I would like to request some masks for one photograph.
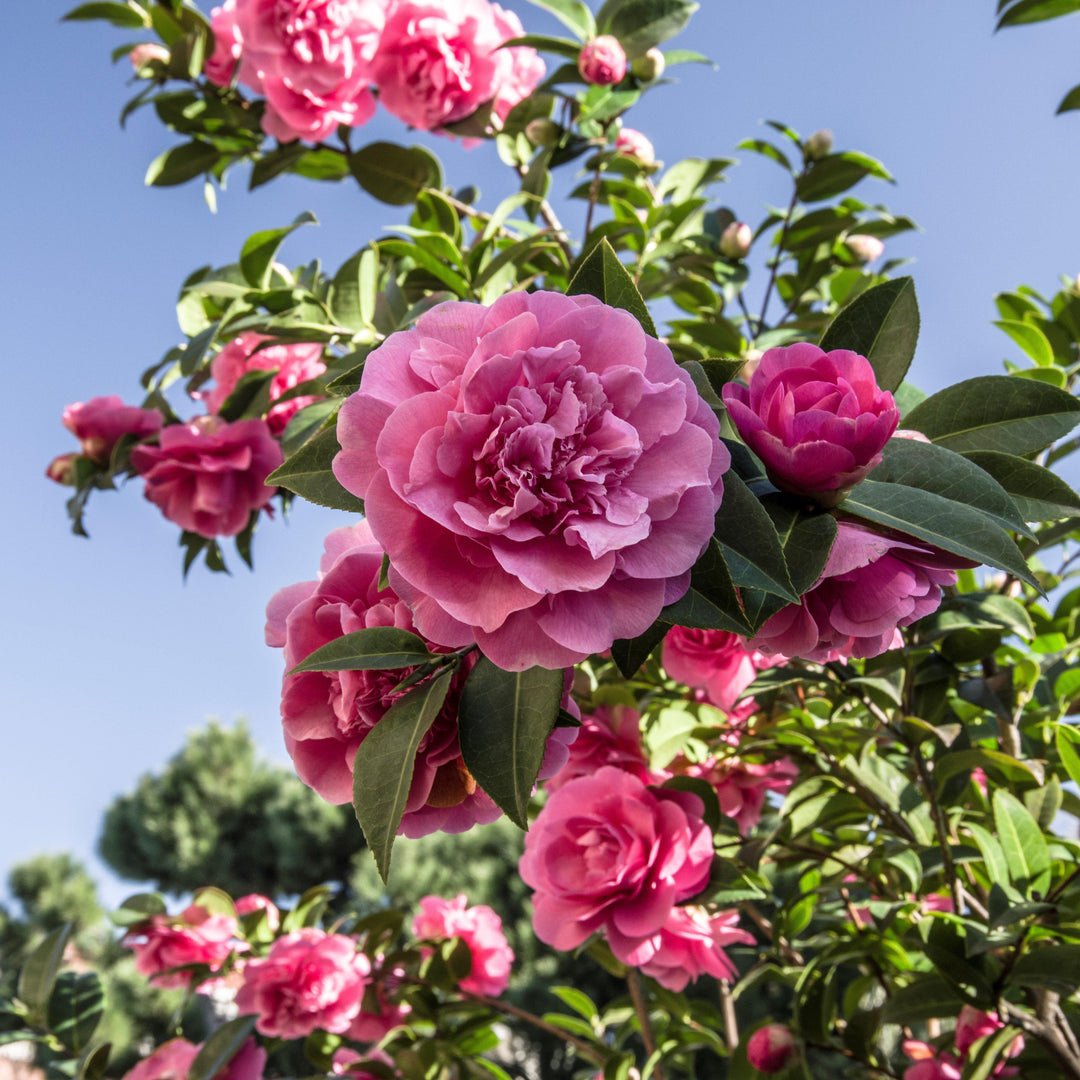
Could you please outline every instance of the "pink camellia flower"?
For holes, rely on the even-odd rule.
[[[654,147],[650,140],[641,132],[631,128],[623,127],[619,131],[614,144],[614,148],[617,154],[634,158],[645,165],[654,165],[656,160]]]
[[[273,596],[267,608],[266,644],[283,648],[286,670],[290,670],[314,650],[347,633],[370,627],[392,626],[415,632],[412,612],[392,588],[378,589],[383,553],[365,520],[352,527],[336,530],[326,538],[321,579],[286,587]],[[301,779],[332,804],[352,801],[352,765],[358,746],[402,693],[394,689],[412,669],[378,671],[303,672],[283,677],[282,714],[286,746]],[[495,820],[502,812],[478,786],[463,764],[458,740],[457,707],[464,681],[476,658],[468,656],[454,678],[442,710],[420,743],[400,832],[413,838],[436,831],[457,832]],[[567,746],[576,736],[576,728],[556,728],[550,736],[541,778],[558,770],[566,762]]]
[[[865,358],[847,350],[825,352],[808,342],[766,350],[747,387],[734,382],[723,386],[723,400],[742,439],[760,457],[773,483],[779,488],[831,506],[836,504],[881,461],[881,450],[898,425],[899,413],[891,393],[878,389],[873,369]]]
[[[117,442],[128,433],[141,439],[159,432],[162,425],[162,416],[157,410],[125,405],[118,395],[94,397],[87,402],[78,402],[65,407],[62,419],[64,426],[80,440],[82,453],[99,464],[107,464]]]
[[[703,689],[709,702],[730,713],[743,692],[753,681],[759,671],[776,665],[777,660],[751,648],[745,639],[733,633],[676,626],[667,633],[662,646],[662,664],[671,677],[693,689]]]
[[[525,838],[525,851],[518,868],[523,879],[535,891],[533,924],[537,937],[560,951],[578,947],[593,933],[603,930],[616,958],[635,967],[649,963],[660,949],[660,934],[676,905],[697,895],[707,885],[713,856],[712,836],[701,818],[702,801],[688,792],[648,787],[630,773],[609,766],[570,782],[551,796]]]
[[[339,415],[335,474],[346,488],[364,499],[372,531],[389,555],[391,583],[427,639],[455,649],[475,642],[494,663],[507,670],[566,667],[648,629],[664,606],[686,593],[691,567],[711,537],[730,455],[719,439],[717,418],[663,344],[645,334],[634,317],[588,296],[513,292],[489,306],[450,301],[422,315],[415,329],[394,334],[368,356],[360,389],[346,400]]]
[[[191,904],[178,918],[157,915],[129,930],[122,943],[133,950],[136,970],[161,988],[187,987],[191,983],[193,974],[191,970],[173,970],[194,965],[205,965],[212,971],[220,971],[232,951],[247,947],[236,940],[238,928],[236,920],[228,915],[212,915],[202,908]]]
[[[905,1040],[902,1045],[903,1052],[916,1063],[905,1069],[902,1080],[961,1080],[962,1072],[962,1064],[956,1057],[917,1040]]]
[[[517,16],[486,0],[393,0],[372,69],[381,104],[404,123],[422,130],[435,130],[473,114],[483,103],[492,101],[500,119],[536,86],[545,68],[534,50],[522,47],[500,50],[501,43],[524,34]]]
[[[786,1025],[771,1022],[752,1033],[746,1044],[746,1053],[749,1064],[761,1072],[768,1074],[778,1073],[785,1069],[795,1055],[797,1047],[793,1033]]]
[[[941,602],[942,588],[956,583],[956,569],[973,567],[972,562],[909,538],[902,540],[878,534],[842,520],[821,578],[796,604],[789,605],[769,619],[749,644],[763,651],[822,663],[840,658],[871,657],[901,645],[902,639],[897,628],[907,626],[936,610]]]
[[[384,1080],[384,1072],[374,1073],[364,1067],[366,1063],[379,1063],[393,1068],[394,1062],[385,1052],[377,1049],[368,1049],[363,1055],[347,1047],[341,1047],[333,1052],[331,1071],[334,1076],[343,1076],[350,1080]]]
[[[691,762],[682,757],[677,758],[669,765],[672,773],[704,779],[716,790],[721,811],[736,822],[742,833],[747,833],[759,822],[769,792],[784,794],[789,790],[799,770],[788,758],[757,764],[745,761],[735,756],[723,757],[711,757],[702,763]]]
[[[320,142],[340,124],[356,126],[367,121],[375,111],[375,100],[370,90],[371,62],[377,50],[385,16],[386,0],[236,0],[235,25],[241,44],[241,79],[254,83],[267,100],[262,129],[283,142],[301,138]]]
[[[253,893],[241,897],[236,900],[234,906],[238,915],[242,916],[257,911],[265,911],[267,924],[271,931],[276,931],[280,924],[280,912],[276,905],[267,897],[260,894]]]
[[[337,1034],[345,1033],[359,1011],[370,972],[370,964],[366,956],[357,952],[353,938],[308,927],[287,934],[275,941],[266,957],[248,961],[243,970],[244,981],[235,998],[240,1013],[257,1013],[256,1028],[261,1034],[289,1039],[303,1037],[318,1029]]]
[[[256,348],[262,343],[273,339],[251,332],[242,334],[228,343],[214,358],[211,365],[211,374],[215,382],[214,389],[196,395],[203,400],[209,413],[217,413],[244,374],[252,370],[277,371],[270,381],[269,398],[271,403],[277,402],[282,395],[300,384],[316,378],[327,370],[322,358],[323,345],[313,342],[272,345],[262,349]],[[321,395],[304,395],[271,405],[266,417],[271,433],[279,437],[294,414],[300,409],[321,399]]]
[[[131,465],[145,479],[145,497],[159,507],[165,517],[188,531],[207,537],[238,535],[246,527],[252,512],[267,507],[276,489],[265,484],[266,477],[283,462],[282,450],[262,420],[252,419],[228,423],[215,416],[202,416],[186,424],[169,425],[161,433],[159,446],[138,445],[132,450]]]
[[[58,456],[49,463],[45,472],[46,477],[61,485],[68,486],[74,486],[76,482],[76,461],[81,455],[75,452],[70,452]]]
[[[143,67],[153,61],[168,63],[170,59],[169,50],[159,44],[147,42],[135,45],[128,54],[133,69],[137,72]]]
[[[845,245],[859,263],[867,263],[879,258],[884,252],[885,246],[882,240],[873,236],[862,234],[853,234],[846,237],[844,241]]]
[[[214,50],[204,63],[203,72],[207,79],[216,85],[224,87],[230,85],[237,72],[237,66],[242,60],[242,39],[236,23],[237,0],[225,0],[224,4],[211,10],[210,19],[214,40]],[[261,82],[257,73],[247,64],[240,69],[240,74],[244,81],[254,89],[261,92]]]
[[[416,938],[437,940],[459,937],[466,941],[472,956],[471,972],[458,984],[466,992],[495,997],[501,994],[508,984],[514,954],[503,935],[501,918],[487,905],[467,906],[466,894],[459,894],[454,900],[447,900],[434,896],[426,896],[419,901],[420,913],[414,920],[412,929]]]
[[[983,1012],[969,1005],[964,1005],[958,1017],[954,1036],[956,1049],[961,1056],[966,1057],[974,1044],[980,1039],[993,1034],[1005,1026],[994,1013]],[[1004,1054],[1008,1058],[1015,1057],[1024,1049],[1025,1041],[1023,1036],[1018,1034]],[[992,1076],[1012,1076],[1017,1070],[1001,1062],[994,1069]]]
[[[412,1010],[410,1003],[392,1000],[391,996],[406,973],[402,966],[387,967],[384,956],[380,955],[375,958],[375,967],[371,974],[372,981],[365,992],[366,1009],[363,1004],[346,1033],[347,1038],[357,1042],[371,1043],[378,1042],[392,1029],[405,1023]]]
[[[611,35],[600,35],[587,42],[579,52],[577,67],[582,77],[588,84],[605,86],[618,83],[625,77],[627,66],[626,54],[618,39]]]
[[[570,747],[568,760],[562,768],[545,782],[545,790],[550,794],[578,777],[591,775],[605,765],[614,766],[632,774],[645,784],[662,782],[666,778],[650,770],[648,757],[643,746],[640,727],[640,714],[633,708],[623,705],[599,706],[594,713],[583,716],[577,737]]]
[[[669,990],[682,991],[690,981],[696,981],[704,973],[718,979],[735,979],[737,972],[723,948],[733,944],[754,944],[754,936],[737,927],[739,916],[737,911],[727,911],[709,914],[704,907],[688,905],[673,908],[659,935],[658,947],[654,956],[642,966],[643,973],[652,977]]]
[[[122,1080],[186,1080],[192,1064],[202,1047],[182,1038],[174,1038],[159,1046],[147,1057],[141,1060],[124,1075]],[[249,1037],[226,1065],[215,1074],[213,1080],[261,1080],[267,1057],[267,1052]]]

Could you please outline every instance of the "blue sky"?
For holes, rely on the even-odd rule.
[[[1,434],[9,505],[0,554],[7,608],[2,689],[4,737],[0,769],[0,871],[38,851],[72,850],[100,874],[113,902],[130,890],[110,879],[92,854],[103,808],[143,773],[160,765],[206,717],[246,717],[266,755],[286,762],[278,718],[280,655],[262,644],[263,607],[275,588],[314,576],[324,533],[349,518],[300,504],[289,523],[264,522],[256,541],[256,572],[225,577],[195,570],[183,584],[175,530],[136,488],[91,500],[88,542],[70,536],[63,512],[65,493],[42,477],[47,461],[75,444],[59,423],[64,404],[111,392],[138,401],[137,374],[179,339],[173,308],[178,285],[194,267],[234,261],[246,236],[312,209],[323,224],[294,234],[282,254],[293,265],[318,255],[330,269],[405,214],[374,202],[352,187],[285,179],[248,194],[245,177],[235,173],[211,216],[197,184],[159,191],[141,183],[148,163],[174,140],[149,113],[136,115],[121,132],[116,117],[131,92],[125,62],[110,68],[108,52],[131,34],[96,24],[60,24],[66,4],[39,0],[12,6],[1,46],[11,89],[0,123],[2,136],[8,417]],[[762,118],[782,119],[804,133],[831,127],[839,148],[863,150],[885,161],[899,184],[866,181],[855,193],[913,217],[925,230],[889,242],[889,254],[910,256],[924,324],[911,379],[929,391],[973,375],[996,373],[1014,349],[991,324],[994,293],[1026,282],[1052,294],[1059,274],[1080,272],[1080,201],[1076,197],[1078,117],[1052,114],[1074,81],[1080,18],[994,34],[991,0],[893,0],[706,0],[680,45],[708,53],[720,68],[683,67],[627,119],[651,137],[665,162],[693,155],[734,156],[742,161],[716,195],[745,219],[756,222],[763,204],[786,202],[785,178],[775,166],[731,150],[740,139],[760,135]],[[415,136],[382,116],[360,135],[428,144],[441,156],[452,184],[478,183],[489,207],[511,184],[490,145],[466,153],[446,139]],[[550,32],[554,25],[523,0],[507,0],[532,32]],[[580,227],[584,206],[560,209],[568,225]]]

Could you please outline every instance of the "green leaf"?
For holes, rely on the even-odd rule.
[[[104,20],[118,27],[131,28],[144,28],[150,25],[145,13],[142,9],[130,4],[113,2],[94,2],[81,5],[64,15],[61,21],[91,20]]]
[[[100,1045],[84,1055],[78,1064],[77,1076],[79,1080],[101,1080],[107,1068],[113,1044],[107,1042]]]
[[[503,47],[527,46],[542,51],[549,52],[566,57],[576,62],[582,47],[581,43],[572,40],[537,34],[527,34],[522,36],[513,38],[503,43]]]
[[[315,650],[291,670],[289,674],[307,671],[350,671],[398,669],[426,663],[433,658],[423,640],[411,632],[392,626],[378,626],[346,634]]]
[[[969,1048],[964,1066],[963,1080],[987,1080],[991,1076],[997,1074],[999,1063],[1003,1063],[1005,1055],[1021,1032],[1019,1028],[1007,1025],[979,1039]]]
[[[1060,944],[1035,948],[1020,957],[1011,970],[1010,981],[1019,985],[1045,988],[1060,993],[1065,996],[1071,996],[1080,986],[1080,944]]]
[[[623,639],[614,641],[611,647],[611,655],[624,678],[631,679],[662,642],[670,627],[667,623],[658,622],[633,640]]]
[[[231,422],[246,416],[259,417],[266,413],[270,402],[270,386],[276,374],[275,370],[252,369],[245,372],[236,383],[233,389],[217,411],[224,420]]]
[[[238,1017],[226,1023],[216,1030],[203,1044],[188,1070],[187,1080],[209,1080],[219,1074],[233,1058],[253,1031],[257,1017],[252,1014]]]
[[[566,295],[590,294],[610,306],[626,310],[638,320],[647,335],[657,337],[656,329],[648,310],[632,278],[607,240],[603,238],[579,264],[566,289]]]
[[[172,186],[184,183],[198,176],[208,173],[217,163],[222,153],[214,146],[205,142],[194,140],[167,150],[154,159],[147,171],[144,182],[149,186]]]
[[[1080,420],[1080,403],[1070,394],[1046,383],[1006,376],[981,376],[958,383],[935,394],[914,407],[904,419],[905,427],[920,431],[936,443],[957,452],[990,451],[1020,455],[1040,450],[1070,431]]]
[[[421,191],[428,187],[437,187],[439,178],[431,155],[418,146],[409,148],[390,142],[374,142],[349,155],[349,168],[361,187],[376,199],[392,205],[406,205],[414,202]]]
[[[1080,84],[1070,90],[1061,101],[1056,111],[1058,115],[1070,111],[1080,110]]]
[[[587,1020],[591,1022],[600,1016],[597,1007],[587,995],[578,989],[566,986],[550,987],[552,993]]]
[[[1020,0],[1000,16],[996,29],[1046,20],[1080,11],[1080,0]]]
[[[596,24],[590,9],[579,0],[528,0],[534,5],[547,11],[557,18],[584,41],[596,36]]]
[[[1044,333],[1034,323],[1015,320],[999,320],[993,324],[1008,334],[1019,347],[1040,367],[1051,367],[1054,362],[1054,354],[1052,346]]]
[[[72,933],[72,924],[68,923],[50,933],[30,955],[21,968],[17,986],[17,996],[29,1009],[32,1017],[44,1018],[47,1004],[57,979],[65,947]]]
[[[82,972],[66,971],[59,974],[48,1002],[47,1015],[47,1026],[74,1054],[81,1055],[86,1050],[104,1012],[105,1000],[103,984],[99,975],[92,971]]]
[[[1001,883],[1009,881],[1008,865],[1001,845],[994,835],[981,826],[971,822],[965,822],[965,826],[972,835],[983,857],[987,874],[991,881]]]
[[[354,512],[363,512],[363,502],[341,485],[332,472],[332,461],[340,450],[335,426],[331,425],[313,437],[267,478],[266,483],[283,487],[318,505]]]
[[[1074,736],[1070,729],[1058,726],[1055,738],[1056,748],[1063,764],[1070,778],[1076,783],[1080,784],[1080,749],[1078,745],[1080,738]]]
[[[411,786],[418,746],[443,707],[454,672],[448,671],[413,688],[392,705],[359,745],[353,765],[353,804],[355,813],[383,881],[387,880],[393,843],[405,809]]]
[[[974,748],[946,753],[935,762],[934,775],[939,784],[943,784],[948,778],[962,772],[968,772],[977,767],[999,771],[1009,781],[1024,783],[1038,782],[1036,775],[1024,762],[999,751]]]
[[[545,752],[548,737],[557,719],[565,684],[564,671],[535,667],[516,672],[504,671],[482,655],[465,681],[459,705],[459,740],[465,766],[485,793],[522,829],[527,829],[527,808]]]
[[[1027,521],[1042,521],[1062,519],[1080,513],[1080,497],[1068,484],[1047,468],[1021,457],[995,451],[968,451],[963,455],[992,476],[1011,497],[1021,516]]]
[[[282,242],[289,234],[299,227],[309,223],[318,224],[317,218],[309,211],[305,211],[296,218],[290,226],[258,232],[247,239],[243,247],[240,258],[240,267],[245,279],[252,288],[265,291],[270,287],[273,261]]]
[[[110,921],[119,926],[128,926],[143,922],[155,915],[162,915],[167,914],[167,906],[162,896],[157,893],[139,893],[126,898],[116,910],[110,913]]]
[[[902,485],[863,480],[839,507],[844,512],[926,542],[945,551],[1004,570],[1039,589],[1039,583],[1028,567],[1021,553],[1007,533],[979,511],[936,494]]]
[[[312,403],[300,409],[291,417],[280,438],[283,453],[288,458],[297,452],[331,420],[335,417],[340,406],[340,401],[329,398]]]
[[[839,312],[825,332],[820,343],[822,350],[848,349],[867,358],[874,370],[878,384],[883,390],[894,391],[901,385],[914,356],[920,327],[920,319],[913,282],[910,277],[900,277],[869,288]]]
[[[691,0],[607,0],[596,16],[600,34],[610,34],[618,38],[629,57],[640,55],[681,32],[699,5]]]
[[[799,200],[805,202],[821,201],[842,193],[852,187],[868,175],[892,181],[892,177],[879,162],[869,156],[853,152],[827,155],[813,162],[796,185],[796,193]]]
[[[917,488],[972,507],[983,512],[1001,527],[1031,536],[1028,528],[1009,495],[995,479],[966,457],[932,443],[893,438],[889,440],[883,450],[883,461],[869,474],[869,479]]]
[[[1025,806],[1009,792],[999,788],[994,793],[992,801],[995,829],[1007,863],[1012,882],[1022,889],[1043,891],[1050,878],[1050,859],[1045,839],[1039,826]]]
[[[367,247],[351,256],[336,273],[332,284],[329,303],[336,320],[342,325],[354,331],[360,331],[371,328],[375,310],[378,275],[378,253],[373,247]]]

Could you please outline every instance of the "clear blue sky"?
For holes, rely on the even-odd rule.
[[[246,716],[267,755],[285,761],[278,719],[280,655],[262,645],[263,606],[276,587],[314,576],[324,533],[347,518],[301,505],[288,525],[265,522],[256,541],[256,573],[238,567],[233,578],[196,571],[182,584],[176,531],[133,487],[91,501],[88,542],[69,535],[61,490],[42,477],[48,460],[75,445],[59,422],[64,404],[111,392],[136,402],[138,373],[179,339],[172,307],[180,281],[196,266],[234,261],[245,236],[314,209],[323,224],[291,239],[283,254],[293,265],[317,255],[331,268],[405,214],[374,203],[352,187],[286,179],[249,195],[245,177],[234,174],[212,217],[197,184],[165,190],[143,188],[144,169],[171,138],[149,113],[135,115],[122,133],[115,118],[131,90],[125,61],[111,69],[107,53],[131,34],[95,24],[60,24],[68,4],[39,0],[11,5],[1,46],[9,88],[0,126],[3,147],[4,271],[7,421],[2,430],[8,506],[0,553],[7,610],[3,635],[0,871],[38,851],[72,850],[104,878],[108,900],[119,900],[128,887],[109,880],[92,855],[103,807],[178,749],[186,732],[212,717]],[[804,133],[829,126],[839,146],[881,157],[899,180],[895,187],[867,180],[855,193],[913,217],[926,231],[889,242],[890,254],[911,256],[924,324],[912,378],[928,390],[977,374],[997,373],[1012,347],[991,325],[993,293],[1024,282],[1053,293],[1059,274],[1080,272],[1080,201],[1077,197],[1079,117],[1053,118],[1056,103],[1075,80],[1080,18],[992,35],[992,0],[703,0],[703,9],[678,45],[699,49],[718,61],[719,71],[685,66],[627,120],[651,136],[663,160],[705,154],[743,158],[719,196],[742,217],[755,222],[762,204],[787,201],[781,172],[731,148],[768,118],[783,119]],[[475,181],[492,195],[507,188],[506,171],[489,145],[465,154],[446,139],[428,138],[456,185]],[[522,0],[507,0],[533,32],[551,31],[552,23]],[[370,137],[415,141],[386,117],[369,126]],[[574,205],[563,216],[579,228],[583,207]]]

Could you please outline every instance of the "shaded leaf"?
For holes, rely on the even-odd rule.
[[[257,1017],[252,1014],[238,1017],[227,1022],[211,1034],[203,1044],[188,1070],[187,1080],[209,1080],[219,1074],[232,1059],[253,1031]]]
[[[65,947],[72,933],[72,925],[68,923],[52,932],[37,946],[24,963],[20,971],[17,987],[17,996],[29,1009],[33,1017],[44,1018],[46,1007],[57,979]]]
[[[305,211],[296,218],[290,226],[261,231],[250,236],[243,245],[240,258],[240,268],[245,280],[254,288],[265,291],[270,287],[273,261],[282,242],[292,231],[307,223],[318,224],[315,215],[309,211]]]
[[[968,451],[963,455],[992,476],[1011,497],[1022,517],[1027,521],[1054,520],[1080,514],[1080,497],[1069,485],[1050,470],[1027,459],[1010,454],[993,451]]]
[[[334,457],[340,450],[335,427],[331,425],[313,437],[267,478],[266,483],[283,487],[319,505],[354,512],[363,512],[363,502],[344,488],[335,477],[331,468]]]
[[[104,1012],[105,1004],[104,988],[100,976],[94,971],[79,972],[66,971],[59,974],[49,999],[47,1013],[47,1025],[50,1031],[60,1039],[69,1050],[80,1055],[86,1050]]]
[[[305,671],[349,671],[398,669],[426,663],[433,658],[424,641],[414,634],[399,627],[377,626],[346,634],[315,650],[287,674],[293,674]]]
[[[655,326],[644,302],[632,278],[605,237],[592,250],[579,264],[566,289],[566,295],[592,295],[606,304],[628,311],[638,320],[645,332],[653,337],[657,336]]]
[[[149,186],[175,186],[209,172],[218,161],[222,153],[214,146],[205,142],[195,140],[169,149],[154,159],[147,171],[144,182]]]
[[[379,141],[372,143],[349,155],[348,161],[350,170],[362,188],[380,201],[393,205],[411,204],[425,187],[438,187],[438,179],[431,155],[419,147],[408,148],[395,143]]]

